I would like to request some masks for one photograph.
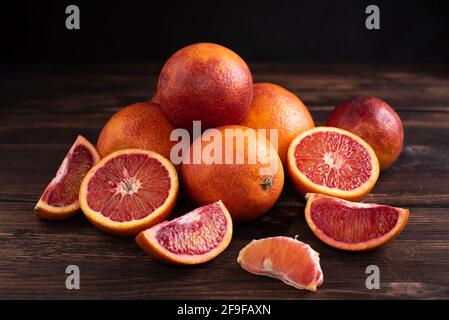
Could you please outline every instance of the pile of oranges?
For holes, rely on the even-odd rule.
[[[172,55],[165,63],[159,76],[156,93],[150,101],[131,104],[115,113],[101,131],[96,147],[80,136],[69,151],[55,177],[47,187],[36,206],[36,212],[42,218],[58,220],[70,217],[81,208],[91,222],[105,231],[122,236],[138,235],[137,242],[148,253],[166,262],[195,264],[210,260],[224,250],[231,240],[233,222],[252,220],[268,212],[275,204],[282,192],[286,172],[300,195],[307,197],[306,219],[313,232],[328,245],[347,250],[371,249],[387,242],[405,226],[409,211],[393,207],[347,202],[361,200],[374,187],[380,172],[393,164],[402,152],[404,134],[400,118],[388,104],[376,97],[358,97],[344,102],[335,108],[325,127],[317,127],[305,104],[293,93],[278,85],[270,83],[254,83],[249,67],[236,53],[220,45],[209,43],[198,43],[183,48]],[[313,290],[323,281],[317,252],[296,240],[282,237],[253,244],[240,252],[239,263],[248,271],[260,274],[279,274],[279,269],[287,268],[279,260],[280,245],[297,254],[298,259],[308,259],[314,277],[304,280],[307,269],[295,279],[280,278],[295,287]],[[169,222],[165,221],[175,206],[180,188],[201,208]],[[341,212],[354,217],[342,227],[336,219]],[[202,128],[195,134],[195,124]],[[374,222],[366,229],[367,220]],[[385,220],[392,221],[385,229]],[[183,134],[189,136],[186,143]],[[359,240],[353,234],[361,235]]]

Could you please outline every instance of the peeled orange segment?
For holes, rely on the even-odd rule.
[[[308,194],[305,212],[306,221],[313,232],[320,240],[333,247],[339,249],[351,251],[364,251],[376,248],[387,243],[400,233],[404,228],[407,222],[409,215],[409,210],[385,205],[351,202],[340,199],[319,194]]]
[[[320,266],[319,259],[319,254],[307,244],[289,237],[277,236],[252,241],[240,251],[237,261],[243,269],[251,273],[259,275],[263,275],[278,279],[289,285],[299,289],[314,291],[323,283],[323,273]]]
[[[288,154],[288,168],[291,179],[298,192],[303,195],[307,193],[320,193],[348,200],[356,201],[360,200],[368,194],[374,186],[379,176],[379,162],[373,149],[361,138],[345,130],[331,127],[316,127],[300,134],[290,143]]]
[[[148,254],[161,261],[173,264],[197,264],[206,262],[214,258],[227,248],[232,238],[233,227],[231,217],[227,209],[221,201],[219,201],[208,205],[200,207],[182,216],[171,221],[166,221],[140,233],[136,238],[138,245]]]
[[[177,173],[171,162],[155,152],[136,149],[125,149],[113,153],[104,158],[88,172],[81,185],[79,201],[82,209],[87,218],[95,225],[103,230],[116,235],[127,236],[133,235],[165,219],[174,208],[178,191],[178,178]]]
[[[78,199],[79,193],[79,188],[84,177],[91,167],[97,163],[100,159],[99,155],[93,145],[83,137],[79,135],[62,162],[55,176],[46,188],[35,207],[35,211],[39,217],[51,220],[59,220],[67,218],[76,213],[80,208]]]

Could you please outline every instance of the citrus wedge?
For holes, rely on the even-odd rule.
[[[55,176],[45,189],[41,197],[35,207],[35,212],[39,217],[50,220],[61,220],[69,217],[75,214],[80,208],[78,198],[79,190],[82,180],[90,168],[97,163],[100,159],[99,155],[93,145],[83,137],[79,135],[62,162]]]
[[[140,233],[136,238],[136,242],[146,253],[163,262],[174,264],[197,264],[206,262],[214,258],[227,248],[232,238],[233,227],[231,217],[227,209],[221,201],[219,201],[208,205],[200,207],[182,216],[171,221],[166,221]]]
[[[407,223],[409,215],[409,209],[397,208],[385,205],[351,202],[340,199],[319,194],[307,194],[307,204],[305,210],[305,214],[306,220],[313,233],[321,240],[332,247],[343,250],[354,251],[364,251],[373,249],[383,245],[390,241],[402,231]]]

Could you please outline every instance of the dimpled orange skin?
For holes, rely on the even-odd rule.
[[[104,157],[113,152],[124,149],[136,148],[154,151],[164,156],[165,158],[170,159],[170,152],[172,147],[176,142],[170,141],[170,133],[176,128],[164,115],[159,105],[153,103],[141,102],[127,106],[114,114],[101,131],[97,144],[97,149],[101,156]]]
[[[253,89],[253,100],[249,112],[245,118],[241,123],[241,125],[256,129],[267,129],[267,138],[270,138],[269,129],[278,129],[278,153],[285,167],[286,164],[288,148],[293,138],[302,132],[315,127],[313,119],[307,108],[304,104],[296,95],[280,86],[272,83],[255,83]]]
[[[216,128],[222,137],[222,164],[207,164],[203,162],[199,164],[192,163],[194,145],[201,145],[202,151],[210,142],[206,142],[199,138],[190,146],[190,163],[186,163],[185,157],[181,166],[182,179],[185,189],[193,201],[200,205],[204,205],[215,201],[222,200],[232,216],[233,221],[245,221],[253,219],[262,215],[272,208],[280,195],[284,184],[284,173],[282,164],[276,151],[270,143],[261,135],[252,129],[246,127],[233,125]],[[231,143],[225,143],[225,129],[231,130],[238,136],[247,129],[254,133],[253,138],[245,139],[244,148],[237,147],[236,139]],[[224,164],[225,154],[234,154],[234,161],[237,154],[244,154],[245,164]],[[250,144],[257,144],[257,153],[256,163],[248,164],[248,152]],[[277,169],[268,175],[261,174],[260,169],[269,166],[262,163],[272,163]]]
[[[209,43],[198,43],[182,48],[171,56],[164,65],[159,77],[158,84],[159,101],[165,114],[172,122],[181,127],[188,129],[192,129],[192,121],[197,120],[201,121],[202,128],[209,128],[232,124],[238,124],[248,112],[252,98],[252,86],[253,82],[251,73],[246,63],[234,52],[220,45]]]
[[[399,116],[387,103],[376,97],[356,97],[342,103],[335,108],[329,117],[327,125],[344,129],[356,134],[368,142],[375,151],[379,161],[380,170],[386,170],[397,160],[402,151],[403,147],[404,134],[402,122]]]

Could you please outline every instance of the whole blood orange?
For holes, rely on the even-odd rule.
[[[272,138],[268,129],[276,129],[278,137],[278,152],[282,162],[286,165],[288,147],[293,139],[300,133],[314,127],[314,122],[310,113],[302,101],[293,93],[275,84],[269,83],[256,83],[253,88],[253,100],[249,112],[245,118],[241,123],[241,125],[256,129],[267,129],[267,138]]]
[[[184,155],[181,169],[184,186],[186,191],[197,204],[202,205],[217,201],[221,199],[229,210],[234,221],[251,220],[267,212],[274,205],[282,190],[284,182],[284,175],[282,164],[276,151],[271,144],[264,136],[253,129],[241,126],[224,126],[206,132],[191,145],[188,156]],[[204,150],[209,150],[217,156],[215,161],[209,161],[205,158],[210,154]],[[194,154],[198,149],[203,151],[196,164]],[[215,132],[217,138],[211,139],[207,132]]]
[[[319,259],[319,254],[308,245],[293,238],[279,236],[277,237],[271,237],[252,241],[240,251],[237,261],[244,270],[259,275],[263,275],[278,279],[298,289],[303,289],[312,291],[316,291],[318,286],[323,283],[323,273],[320,266]]]
[[[166,221],[156,225],[151,228],[141,232],[136,238],[138,245],[148,254],[161,261],[173,264],[197,264],[206,262],[214,258],[227,248],[231,240],[233,231],[232,220],[228,211],[221,201],[198,208],[182,216],[171,221]]]
[[[308,194],[305,212],[306,221],[313,232],[320,240],[333,247],[339,249],[351,251],[364,251],[376,248],[389,242],[403,230],[408,220],[410,210],[383,205],[351,202],[340,199],[319,194]]]
[[[375,97],[356,97],[342,103],[335,108],[329,117],[327,125],[341,128],[357,134],[370,144],[375,151],[379,160],[380,168],[382,170],[389,168],[398,158],[403,148],[404,133],[402,122],[399,116],[387,103],[380,99]]]
[[[67,154],[59,168],[56,175],[46,188],[35,207],[35,211],[39,217],[51,220],[59,220],[67,218],[76,213],[80,208],[78,198],[79,190],[82,180],[91,167],[95,165],[100,159],[100,157],[92,144],[83,137],[79,135]]]
[[[115,114],[111,118],[105,125],[100,134],[97,145],[99,153],[103,157],[115,151],[124,149],[135,148],[154,151],[169,159],[171,149],[175,142],[170,141],[170,134],[176,128],[164,115],[159,105],[154,103],[140,102],[128,106],[120,110]]]
[[[252,99],[252,75],[246,63],[234,52],[222,46],[211,43],[197,43],[183,48],[172,55],[164,65],[159,77],[158,86],[159,101],[164,112],[171,121],[179,126],[188,129],[192,129],[192,121],[199,120],[203,128],[207,128],[239,123],[247,113]]]
[[[361,138],[345,130],[329,127],[316,127],[297,136],[292,142],[288,151],[288,168],[291,180],[300,194],[304,195],[310,192],[321,193],[349,200],[358,201],[368,194],[374,186],[379,176],[379,164],[374,150]]]
[[[95,225],[103,230],[116,235],[127,236],[133,235],[165,219],[171,212],[175,205],[178,189],[178,180],[177,173],[171,162],[155,152],[136,149],[126,149],[117,151],[104,158],[87,173],[81,185],[79,199],[81,208],[88,219]]]

